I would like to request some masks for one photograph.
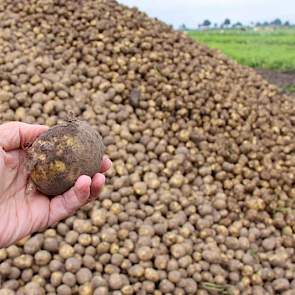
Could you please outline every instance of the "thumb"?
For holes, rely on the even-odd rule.
[[[91,184],[91,177],[84,175],[79,177],[74,186],[68,191],[61,195],[54,197],[50,202],[50,210],[49,215],[48,226],[50,226],[65,218],[74,214],[77,210],[83,206],[88,202],[90,198]]]
[[[20,122],[9,122],[4,124],[0,125],[0,146],[6,151],[10,151],[16,149],[22,148],[24,146],[28,143],[32,143],[40,134],[48,130],[48,127],[43,125],[36,125],[28,124]]]

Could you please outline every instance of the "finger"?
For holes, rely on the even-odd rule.
[[[102,161],[100,169],[100,173],[104,173],[111,167],[112,163],[112,161],[105,155],[104,154]]]
[[[20,122],[10,122],[4,124],[0,126],[0,146],[6,151],[10,151],[16,149],[22,148],[28,144],[30,144],[42,133],[46,131],[49,127],[44,125],[28,124]]]
[[[105,183],[105,176],[103,174],[99,173],[98,173],[92,178],[91,189],[91,194],[90,192],[91,198],[92,200],[96,199],[99,195]]]
[[[50,203],[50,210],[49,217],[48,226],[50,226],[65,218],[74,214],[77,210],[83,206],[89,201],[90,196],[91,178],[88,176],[84,175],[79,177],[74,186],[68,191],[62,195],[53,198]]]
[[[9,152],[6,152],[4,156],[4,161],[6,168],[15,169],[19,164],[20,155],[19,154],[17,151],[13,151]]]

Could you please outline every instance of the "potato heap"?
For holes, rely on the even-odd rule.
[[[295,105],[293,100],[265,81],[252,70],[238,65],[218,52],[196,43],[183,34],[133,8],[127,8],[112,0],[33,0],[27,1],[5,0],[0,2],[0,121],[16,120],[53,126],[64,121],[70,111],[96,128],[103,137],[106,151],[114,163],[107,175],[108,181],[99,201],[88,205],[55,227],[22,240],[16,244],[0,251],[1,294],[92,294],[96,295],[163,294],[235,294],[277,294],[290,295],[295,293],[295,215],[294,211],[295,187]]]

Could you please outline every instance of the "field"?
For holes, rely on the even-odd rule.
[[[259,32],[251,31],[227,30],[197,31],[191,32],[188,34],[194,39],[206,44],[210,47],[217,48],[223,51],[227,55],[235,59],[242,64],[252,67],[258,68],[288,71],[295,71],[295,29],[284,29],[286,30],[264,31]]]
[[[295,82],[295,31],[294,27],[289,29],[283,29],[258,31],[250,30],[245,31],[228,29],[230,30],[217,30],[195,31],[191,31],[188,33],[190,37],[213,48],[219,49],[226,55],[236,60],[240,63],[244,65],[259,69],[261,74],[263,75],[272,82],[278,85],[288,92],[294,92]],[[281,72],[288,72],[287,74]]]

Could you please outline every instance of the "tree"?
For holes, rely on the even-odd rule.
[[[207,19],[205,21],[204,19],[202,26],[207,27],[209,27],[211,25],[211,21]]]
[[[183,25],[180,25],[179,30],[182,31],[187,31],[188,29],[185,24],[181,24]]]
[[[234,28],[239,28],[243,27],[243,24],[241,22],[237,22],[231,26]]]
[[[271,22],[272,25],[277,26],[281,26],[282,25],[282,21],[278,18],[275,19],[275,20]]]
[[[284,26],[289,27],[290,26],[290,22],[288,21],[287,20],[284,24]]]
[[[256,25],[256,27],[261,27],[263,25],[259,22],[257,22]]]
[[[226,18],[223,23],[224,26],[226,27],[230,25],[231,23],[230,19],[228,18]]]
[[[264,23],[263,21],[263,26],[265,27],[269,26],[269,24],[266,20]]]

